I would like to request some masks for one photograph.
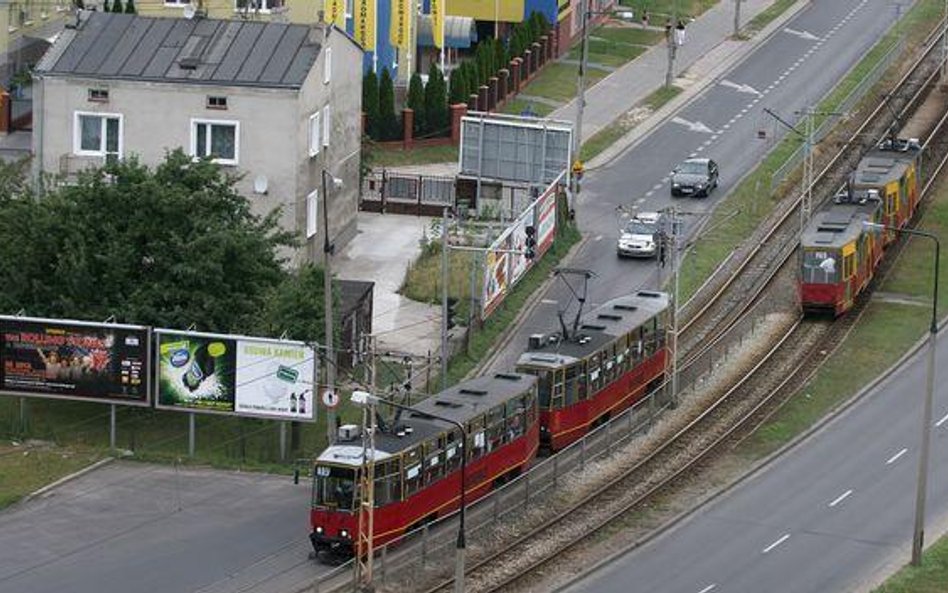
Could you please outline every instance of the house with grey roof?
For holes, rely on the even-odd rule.
[[[354,236],[358,203],[361,131],[361,49],[346,33],[331,26],[198,18],[150,18],[133,15],[82,11],[75,25],[66,28],[34,70],[34,164],[43,171],[69,178],[83,169],[114,159],[135,156],[148,166],[162,162],[167,151],[180,147],[196,157],[208,157],[243,177],[237,187],[260,215],[279,207],[281,225],[299,236],[302,247],[293,257],[294,262],[320,259],[326,221],[330,237],[338,246]],[[342,185],[328,184],[323,196],[323,170],[342,181]]]

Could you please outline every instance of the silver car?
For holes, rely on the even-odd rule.
[[[659,244],[663,221],[662,214],[657,212],[639,212],[631,219],[622,230],[617,241],[617,256],[622,257],[640,257],[649,258],[658,255]]]

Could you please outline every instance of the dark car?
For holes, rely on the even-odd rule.
[[[673,197],[686,195],[707,196],[718,186],[718,166],[713,160],[706,158],[692,158],[685,161],[673,170],[671,177],[671,193]]]

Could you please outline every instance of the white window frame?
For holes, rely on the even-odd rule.
[[[306,238],[310,239],[318,234],[319,208],[319,190],[315,189],[307,195],[306,202]]]
[[[178,7],[183,8],[188,5],[191,4],[191,0],[164,0],[164,5],[170,7]]]
[[[190,123],[190,154],[193,158],[198,159],[202,157],[197,156],[197,125],[202,124],[213,126],[231,126],[235,128],[234,154],[234,159],[218,158],[213,158],[212,162],[223,165],[231,165],[235,166],[239,164],[240,146],[240,122],[236,120],[223,120],[199,118],[191,118]],[[211,133],[206,134],[206,141],[208,144],[205,148],[205,152],[210,153]]]
[[[106,120],[114,118],[118,119],[119,124],[118,129],[118,158],[121,159],[124,153],[124,119],[122,114],[118,113],[93,112],[85,111],[75,111],[73,121],[73,153],[78,156],[87,156],[104,157],[108,154],[104,148],[106,141]],[[101,141],[103,145],[101,150],[90,151],[81,149],[81,131],[80,116],[96,117],[101,119]]]
[[[331,80],[332,60],[332,47],[326,47],[324,51],[324,75],[323,80],[324,84],[329,84]]]
[[[275,9],[281,9],[286,6],[286,0],[243,0],[249,4],[257,3],[261,5],[259,8],[251,6],[241,7],[237,3],[241,0],[234,0],[234,12],[238,13],[245,12],[250,12],[264,14],[270,14]],[[280,4],[277,6],[271,6],[271,4]]]
[[[324,147],[328,147],[330,143],[331,123],[331,112],[330,105],[328,104],[322,108],[322,144]]]
[[[321,134],[320,130],[321,120],[321,111],[318,110],[309,116],[308,135],[308,151],[310,157],[315,157],[320,153],[321,147]]]

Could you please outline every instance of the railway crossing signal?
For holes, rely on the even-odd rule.
[[[524,255],[527,260],[533,260],[536,256],[536,228],[532,225],[525,226],[525,251]]]

